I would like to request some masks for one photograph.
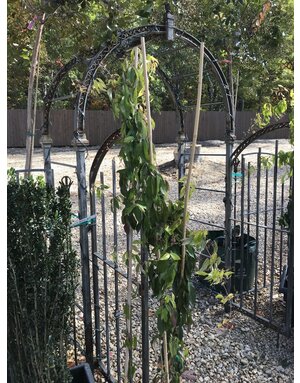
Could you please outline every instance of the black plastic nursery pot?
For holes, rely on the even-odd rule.
[[[256,259],[255,252],[256,254],[256,239],[248,234],[244,234],[243,237],[241,236],[234,237],[232,243],[233,248],[232,251],[233,279],[232,288],[232,292],[239,292],[241,288],[241,282],[242,284],[242,291],[250,291],[254,286]],[[224,263],[225,253],[225,239],[223,230],[218,230],[214,231],[208,231],[206,239],[215,241],[218,247],[218,254],[221,258],[222,261],[219,267],[225,267]],[[210,254],[209,248],[207,246],[200,256],[200,266],[208,255]],[[204,277],[200,277],[204,284],[208,284],[208,282],[204,280]]]
[[[72,383],[95,383],[95,381],[90,367],[88,363],[84,363],[77,366],[70,368],[70,372],[73,378],[72,381]]]
[[[283,269],[281,274],[280,281],[279,293],[283,293],[284,295],[284,300],[287,301],[288,282],[288,269],[287,265],[284,265]]]
[[[286,305],[287,305],[288,295],[288,266],[286,265],[284,265],[282,271],[280,279],[280,285],[278,291],[283,294],[283,297]],[[294,294],[293,292],[292,309],[292,318],[291,323],[292,329],[294,326]]]

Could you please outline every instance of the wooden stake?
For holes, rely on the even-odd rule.
[[[149,136],[150,156],[150,161],[152,165],[153,163],[153,149],[152,136],[151,115],[150,102],[149,85],[147,69],[146,51],[145,42],[145,38],[141,37],[142,56],[143,60],[144,79],[145,85],[145,91],[146,105],[147,119]]]
[[[140,48],[136,47],[134,49],[135,56],[134,54],[134,66],[136,70],[138,67],[138,53],[139,49]]]
[[[128,317],[126,320],[126,326],[127,336],[130,340],[131,343],[132,341],[131,322],[132,318],[131,314],[132,310],[132,246],[133,234],[133,230],[130,226],[128,235],[129,239],[128,248],[128,270],[127,293],[127,299],[128,313]],[[125,373],[124,382],[127,383],[128,381],[129,365],[130,361],[129,354],[129,349],[130,348],[126,347],[125,358]]]
[[[186,228],[188,219],[187,216],[187,211],[189,199],[189,195],[191,178],[192,169],[194,161],[195,149],[198,135],[200,118],[200,112],[202,91],[203,73],[204,51],[204,44],[205,43],[201,42],[200,49],[200,55],[199,72],[198,85],[197,100],[195,117],[194,126],[192,146],[191,148],[190,157],[189,169],[186,184],[184,203],[183,229],[183,242],[186,238]],[[184,275],[185,264],[186,246],[184,241],[182,247],[181,273],[181,279],[183,279]]]
[[[166,377],[166,383],[168,383],[170,382],[169,373],[168,356],[167,338],[167,334],[165,330],[163,336],[164,355],[164,361]]]
[[[234,113],[234,118],[236,117],[237,101],[238,94],[239,82],[239,76],[240,72],[238,70],[237,74],[236,83],[235,95],[234,102],[234,108],[233,115]]]

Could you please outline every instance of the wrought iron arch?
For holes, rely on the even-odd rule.
[[[49,134],[49,117],[51,108],[55,95],[58,86],[67,73],[83,59],[78,56],[75,56],[57,72],[54,78],[51,83],[46,95],[45,96],[43,102],[44,103],[43,110],[44,111],[43,116],[43,124],[41,128],[41,132],[43,136],[48,136]]]
[[[41,127],[41,133],[44,137],[49,135],[50,113],[53,102],[55,99],[55,94],[59,85],[63,79],[69,72],[73,68],[77,65],[85,61],[89,62],[91,59],[86,59],[86,54],[84,54],[75,56],[57,72],[44,98],[43,103],[44,103],[43,110],[43,124]],[[157,73],[164,83],[169,92],[175,107],[180,117],[180,123],[181,129],[183,132],[183,109],[181,103],[177,94],[174,88],[169,79],[162,69],[158,67],[157,69]]]
[[[164,83],[169,91],[176,109],[179,115],[180,119],[180,131],[182,132],[184,131],[184,127],[183,108],[180,99],[176,90],[175,90],[173,85],[168,77],[164,71],[158,66],[156,70],[158,72],[157,73]]]
[[[231,167],[235,165],[239,155],[241,154],[244,149],[260,137],[268,133],[272,132],[276,130],[285,128],[289,128],[289,123],[287,120],[286,122],[282,122],[274,124],[267,125],[267,126],[263,128],[258,130],[249,136],[236,148],[232,154],[230,159],[231,163]]]
[[[79,142],[87,142],[85,131],[85,113],[88,97],[96,74],[98,70],[108,57],[113,54],[122,57],[126,51],[140,44],[140,38],[144,37],[146,41],[159,37],[164,38],[167,32],[167,26],[163,25],[149,25],[120,32],[116,42],[110,42],[99,51],[91,60],[82,83],[82,90],[78,94],[77,98],[75,116],[75,123],[74,136],[78,138]],[[235,128],[234,127],[234,121],[232,99],[227,81],[217,61],[210,51],[205,46],[205,57],[210,64],[220,84],[223,93],[224,103],[227,114],[226,134],[234,139]],[[174,27],[174,33],[175,37],[180,38],[192,47],[196,49],[200,48],[200,41],[190,34],[184,31]]]
[[[121,131],[119,129],[114,132],[106,139],[97,152],[92,163],[89,175],[89,181],[90,189],[92,189],[94,185],[98,171],[103,160],[105,156],[109,150],[118,139],[119,141]]]
[[[86,104],[88,93],[87,89],[91,87],[92,81],[97,70],[108,55],[114,52],[118,55],[122,55],[125,49],[128,49],[140,43],[140,37],[148,33],[150,37],[157,33],[161,34],[166,32],[166,26],[156,26],[154,25],[130,30],[127,39],[133,39],[124,43],[124,31],[119,37],[119,41],[110,48],[110,45],[101,49],[97,55],[91,61],[91,66],[88,70],[83,85],[86,91],[79,94],[78,103]],[[90,170],[89,180],[90,188],[93,187],[99,168],[107,152],[120,137],[120,130],[117,130],[110,135],[104,142],[96,154]],[[234,130],[232,115],[232,111],[231,98],[226,80],[216,60],[206,47],[205,50],[205,55],[208,57],[219,76],[219,80],[223,86],[224,93],[227,100],[227,110],[231,119],[230,132],[232,134]],[[175,106],[180,117],[180,132],[184,132],[183,109],[180,100],[170,80],[164,71],[158,66],[157,71],[159,76],[163,81],[170,93]],[[181,36],[195,47],[201,43],[191,35],[185,32],[175,28],[176,35]],[[84,133],[84,129],[78,130],[75,132],[80,140],[85,138]],[[79,114],[82,124],[84,124],[84,112],[80,112],[81,109],[78,106],[77,119]]]

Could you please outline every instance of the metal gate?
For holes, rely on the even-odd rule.
[[[289,166],[280,166],[279,158],[281,149],[277,140],[274,144],[274,148],[266,152],[263,148],[259,148],[258,138],[263,138],[270,131],[288,127],[288,122],[270,125],[258,131],[239,144],[230,157],[223,151],[208,152],[204,146],[198,156],[200,162],[198,178],[195,185],[195,197],[192,201],[193,208],[190,213],[190,228],[208,230],[207,238],[215,241],[224,266],[232,270],[234,274],[227,286],[227,292],[231,291],[236,295],[232,303],[232,308],[237,309],[256,320],[282,334],[290,336],[293,326],[294,289],[293,273],[294,261],[293,238],[293,179]],[[227,226],[224,202],[226,202],[226,165],[229,161],[232,171],[232,218]],[[231,232],[230,251],[230,262],[226,265],[226,247],[225,240],[226,230]],[[184,175],[184,154],[179,165],[181,174]],[[290,220],[289,228],[284,225],[284,216]],[[205,252],[199,254],[200,261],[209,255]],[[199,277],[199,284],[208,285]],[[201,172],[201,160],[205,171]],[[206,173],[214,172],[213,176]],[[208,168],[206,162],[211,163]]]
[[[262,137],[269,131],[288,126],[288,122],[267,127],[259,131],[240,144],[233,154],[232,158],[233,174],[233,209],[232,226],[239,229],[233,231],[233,238],[232,265],[236,274],[232,283],[236,294],[233,305],[244,313],[283,334],[290,335],[293,327],[294,291],[293,271],[294,267],[293,228],[293,176],[290,167],[286,165],[280,165],[279,159],[281,150],[277,140],[272,151],[267,151],[262,147],[257,148],[257,139]]]
[[[93,314],[95,353],[98,367],[107,382],[119,382],[123,379],[126,368],[130,371],[129,375],[133,376],[133,369],[138,369],[137,376],[144,381],[150,381],[154,378],[149,371],[150,346],[148,333],[149,329],[148,302],[149,298],[147,278],[143,270],[134,270],[132,262],[126,258],[126,254],[133,248],[140,247],[133,242],[139,239],[132,236],[132,232],[125,231],[121,223],[120,212],[112,202],[117,198],[118,190],[117,159],[109,160],[101,166],[111,166],[111,174],[101,172],[90,185],[90,199],[91,213],[96,214],[98,224],[91,226],[91,241],[93,288]],[[127,290],[132,300],[130,304],[132,313],[129,319],[126,315]],[[141,255],[141,267],[147,260],[147,255],[144,249],[137,248]],[[128,336],[134,340],[135,346],[133,351],[131,347],[126,347],[126,340]]]
[[[288,168],[278,166],[279,141],[274,142],[274,152],[256,147],[257,141],[247,140],[255,143],[250,146],[243,143],[237,148],[231,159],[233,174],[233,214],[231,222],[232,237],[231,263],[234,274],[230,284],[235,296],[232,306],[254,319],[284,335],[290,335],[293,327],[293,257],[292,228],[286,228],[281,224],[280,217],[292,207],[288,203],[292,197],[292,179],[287,174]],[[117,133],[103,151],[99,151],[92,166],[90,176],[90,198],[91,214],[97,214],[98,225],[91,226],[91,244],[93,284],[93,308],[94,337],[97,363],[107,382],[120,381],[124,378],[126,318],[123,308],[126,303],[126,292],[129,287],[127,279],[132,267],[122,256],[129,249],[136,238],[125,232],[115,205],[110,204],[118,195],[117,168],[117,159],[105,158],[108,148],[116,137]],[[154,370],[159,363],[157,356],[161,351],[150,348],[149,329],[149,321],[156,320],[152,315],[156,304],[149,297],[147,278],[143,272],[138,271],[134,274],[132,290],[136,292],[131,306],[135,315],[130,324],[130,334],[136,337],[135,351],[128,356],[132,367],[141,366],[137,376],[144,381],[152,381],[155,375]],[[225,195],[225,189],[208,189],[198,184],[195,193],[209,193],[211,200],[213,192],[220,201],[220,214],[213,223],[201,219],[194,208],[191,212],[191,224],[207,229],[211,233],[215,232],[221,241],[219,245],[224,246],[224,226],[216,221],[225,215],[222,194]],[[225,166],[226,154],[214,153],[210,157],[222,157]],[[142,263],[147,262],[147,254],[141,249]],[[98,175],[98,168],[106,170],[106,177],[102,172]],[[117,155],[117,149],[110,154]],[[199,154],[202,159],[206,154]]]

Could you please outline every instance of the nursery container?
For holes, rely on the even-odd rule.
[[[84,363],[77,366],[70,368],[70,371],[73,378],[72,381],[72,383],[95,383],[95,381],[90,367],[88,363]]]
[[[248,234],[243,234],[243,252],[242,249],[242,237],[240,236],[234,237],[232,243],[232,263],[233,267],[232,270],[234,273],[233,275],[232,292],[240,292],[241,278],[243,279],[242,291],[250,291],[254,286],[256,259],[256,239]],[[206,238],[215,241],[218,247],[218,254],[221,258],[222,262],[219,267],[224,267],[225,251],[225,239],[223,230],[217,230],[215,231],[209,231]],[[200,257],[200,267],[206,256],[210,253],[208,248],[205,248]],[[243,263],[242,275],[241,272],[241,264]],[[202,281],[203,277],[201,277]]]

